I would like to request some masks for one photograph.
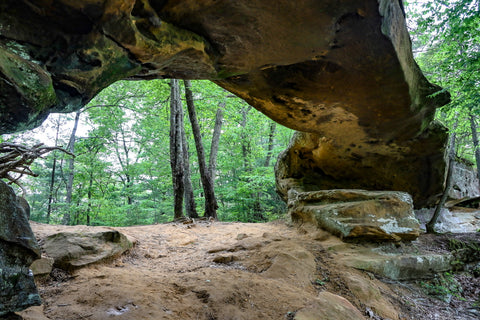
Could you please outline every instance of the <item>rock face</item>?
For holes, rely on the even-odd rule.
[[[448,102],[448,94],[431,95],[441,89],[426,80],[414,61],[400,0],[379,0],[338,2],[333,0],[279,1],[275,0],[255,1],[250,0],[230,1],[191,0],[171,1],[143,0],[34,0],[28,1],[4,0],[0,4],[0,77],[5,80],[0,83],[0,132],[11,132],[31,128],[39,124],[50,111],[68,112],[80,108],[103,88],[120,79],[144,79],[161,78],[210,79],[244,99],[263,113],[285,126],[308,133],[301,137],[311,145],[296,156],[286,156],[284,166],[291,168],[278,177],[280,185],[286,186],[284,180],[297,179],[296,184],[317,189],[346,188],[361,188],[381,190],[398,190],[410,192],[418,206],[428,203],[440,192],[444,174],[443,147],[446,137],[442,128],[431,124],[435,108]],[[313,175],[319,179],[301,179]],[[413,174],[422,173],[417,179]]]
[[[38,126],[50,112],[69,112],[81,108],[102,89],[120,79],[182,78],[187,79],[210,79],[244,99],[254,107],[281,124],[306,133],[297,135],[278,164],[277,183],[286,201],[290,188],[299,192],[323,189],[352,188],[407,191],[412,194],[417,207],[431,203],[442,189],[444,171],[443,148],[446,138],[443,128],[431,123],[435,109],[449,101],[448,93],[438,93],[441,89],[427,81],[414,61],[400,0],[304,1],[270,0],[257,1],[167,0],[2,0],[0,6],[0,133],[19,131]],[[31,249],[34,241],[30,234],[24,238],[3,230],[1,245],[12,252],[7,260],[24,250],[25,254],[8,262],[28,266],[37,253]],[[25,232],[29,230],[26,220],[15,227],[9,214],[4,224]],[[14,271],[28,278],[23,268]],[[34,255],[26,260],[27,253]]]
[[[443,208],[440,213],[440,215],[435,226],[435,230],[440,233],[476,233],[480,228],[480,214],[478,209],[456,207],[451,208]],[[420,223],[423,230],[427,230],[425,226],[431,219],[436,208],[424,208],[415,211],[416,216]]]
[[[449,195],[450,198],[455,199],[469,198],[476,197],[480,195],[480,183],[473,167],[463,163],[459,162],[455,162],[454,165],[452,180],[454,184],[450,190]]]
[[[65,232],[57,233],[49,236],[45,241],[43,248],[48,256],[54,259],[54,265],[65,270],[71,270],[99,262],[114,258],[118,256],[127,250],[132,247],[132,243],[128,240],[126,236],[119,232],[114,230],[107,230],[94,233],[87,233]]]
[[[361,190],[328,190],[298,193],[292,189],[289,193],[288,204],[288,209],[293,221],[303,222],[307,221],[312,222],[322,228],[346,240],[362,240],[385,241],[414,240],[420,234],[420,226],[414,215],[411,197],[407,193],[386,191],[382,192],[377,192]]]
[[[294,320],[361,320],[365,318],[349,301],[344,298],[329,292],[324,291],[319,294],[318,301],[307,307],[300,309],[295,315]]]
[[[433,126],[424,134],[401,145],[393,142],[389,151],[379,148],[378,141],[372,140],[370,144],[363,145],[351,143],[348,149],[350,154],[343,152],[334,141],[314,133],[305,133],[297,132],[292,139],[288,148],[279,157],[275,170],[277,189],[285,200],[289,189],[308,191],[345,188],[352,189],[385,190],[393,190],[407,192],[412,195],[416,207],[422,207],[432,203],[442,191],[445,168],[444,157],[439,150],[443,150],[445,135],[443,128]]]
[[[30,306],[36,305],[40,305],[41,301],[36,289],[32,274],[29,269],[30,264],[40,256],[40,250],[29,224],[26,213],[23,206],[19,202],[13,190],[2,181],[0,181],[0,262],[0,316],[12,312],[22,310]]]
[[[401,319],[395,307],[385,297],[377,283],[373,283],[371,279],[357,274],[345,274],[345,280],[346,284],[350,291],[371,310],[385,319]],[[366,309],[368,315],[373,318],[368,312]]]

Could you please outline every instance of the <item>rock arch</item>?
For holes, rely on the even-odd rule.
[[[401,0],[308,0],[298,1],[276,0],[241,0],[235,1],[193,0],[4,0],[0,2],[0,134],[28,129],[39,125],[50,112],[71,112],[83,106],[103,88],[120,79],[132,80],[162,78],[209,79],[244,99],[257,109],[281,124],[300,131],[281,157],[277,166],[277,182],[280,193],[286,198],[289,190],[303,191],[337,188],[358,188],[407,191],[412,194],[417,206],[430,205],[442,188],[445,165],[443,156],[446,139],[445,129],[432,122],[435,109],[448,102],[449,96],[424,78],[413,58]],[[38,303],[38,299],[24,300],[25,291],[16,297],[7,297],[11,303],[3,312],[13,311]],[[18,244],[29,250],[27,262],[39,253],[35,244],[19,244],[7,237],[1,237],[0,245],[9,249]],[[9,272],[15,276],[20,272],[28,279],[28,268],[14,266]],[[24,236],[34,238],[23,216]]]
[[[340,4],[334,0],[278,1],[201,1],[193,0],[171,1],[145,0],[4,0],[0,5],[0,108],[0,132],[5,133],[36,127],[50,112],[70,112],[83,106],[103,88],[120,79],[184,78],[193,79],[210,79],[244,99],[254,107],[281,124],[306,133],[298,135],[291,147],[282,158],[277,177],[280,192],[284,195],[289,188],[295,186],[301,189],[352,188],[399,190],[410,192],[419,206],[430,203],[441,190],[444,171],[443,149],[445,142],[445,131],[439,126],[431,123],[435,108],[448,102],[448,94],[431,95],[441,89],[426,80],[413,59],[401,2],[393,0],[345,1]]]

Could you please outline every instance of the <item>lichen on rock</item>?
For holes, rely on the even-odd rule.
[[[414,215],[411,197],[407,193],[388,191],[376,191],[354,190],[327,190],[304,192],[289,191],[288,209],[293,221],[302,223],[306,221],[310,221],[322,228],[346,240],[390,241],[413,240],[420,235],[420,226]]]
[[[125,235],[115,230],[101,230],[93,233],[71,232],[64,232],[52,234],[45,239],[45,243],[43,247],[47,255],[54,259],[54,266],[67,270],[72,270],[92,264],[113,259],[132,247],[132,243]]]
[[[0,181],[0,202],[2,205],[0,208],[0,224],[2,227],[0,230],[0,316],[12,312],[22,310],[30,306],[36,305],[40,305],[41,301],[34,282],[33,275],[29,268],[32,262],[40,256],[40,250],[29,224],[25,211],[21,205],[17,202],[17,198],[12,188],[8,186],[2,181]]]

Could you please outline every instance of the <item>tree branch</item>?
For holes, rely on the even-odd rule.
[[[48,147],[41,144],[37,144],[31,147],[7,142],[3,143],[0,143],[0,178],[7,179],[11,185],[13,183],[19,186],[25,195],[25,190],[18,180],[25,175],[29,175],[34,177],[38,176],[29,167],[37,158],[41,158],[46,154],[52,151],[58,150],[75,158],[75,155],[59,146],[55,147]],[[13,173],[17,174],[14,176],[11,174]]]

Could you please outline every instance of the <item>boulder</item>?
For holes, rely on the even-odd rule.
[[[34,260],[40,257],[40,250],[29,224],[27,217],[27,213],[15,194],[12,188],[0,181],[0,226],[0,317],[11,312],[22,310],[31,306],[40,305],[41,301],[34,283],[33,275],[29,269],[29,267]]]
[[[463,162],[455,161],[453,168],[452,178],[453,184],[449,191],[449,198],[454,199],[458,199],[478,197],[480,194],[480,183],[476,171],[472,165]]]
[[[312,304],[297,311],[293,320],[361,320],[365,319],[361,313],[346,299],[337,295],[324,291],[319,294],[318,300],[312,303]]]
[[[31,264],[30,268],[34,276],[36,276],[50,274],[53,268],[54,260],[53,258],[47,257],[42,256],[41,258],[36,260]]]
[[[107,230],[103,231],[82,233],[74,232],[62,232],[49,235],[45,240],[43,248],[47,255],[54,259],[54,266],[67,270],[72,270],[92,264],[108,260],[117,257],[127,250],[132,247],[132,244],[125,235],[115,230]]]
[[[454,207],[448,208],[441,208],[440,214],[435,225],[436,232],[443,233],[474,233],[480,230],[480,214],[478,209],[467,208],[463,207]],[[431,219],[436,208],[424,208],[415,211],[416,216],[420,223],[422,230],[426,230],[426,225]]]
[[[329,190],[306,192],[297,192],[290,189],[288,200],[288,209],[293,222],[311,222],[339,237],[346,240],[393,241],[404,240],[413,240],[418,237],[420,230],[419,223],[414,215],[411,197],[406,193],[389,191],[341,190]]]

